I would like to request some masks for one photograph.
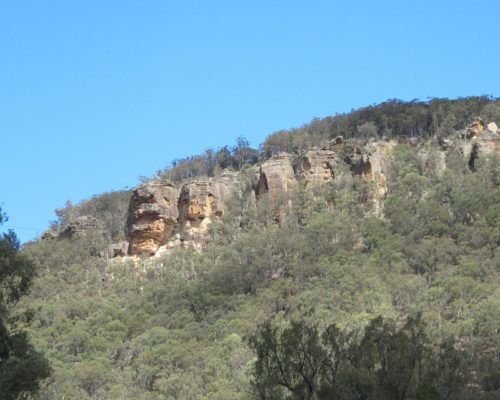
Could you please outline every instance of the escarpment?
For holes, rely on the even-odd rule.
[[[225,172],[219,179],[198,179],[188,182],[182,186],[178,202],[179,208],[179,213],[178,226],[181,231],[180,238],[186,244],[196,248],[201,247],[207,239],[208,227],[212,217],[222,217],[226,209],[226,203],[233,191],[239,190],[238,183],[238,177],[236,173]]]
[[[337,161],[337,153],[329,148],[325,147],[320,149],[311,149],[306,151],[299,159],[297,171],[300,179],[302,179],[306,188],[317,189],[325,184],[333,181],[335,177],[335,169]]]
[[[394,148],[399,142],[392,140],[390,141],[380,141],[370,142],[364,145],[354,144],[355,145],[347,144],[343,150],[344,161],[348,164],[353,175],[357,175],[366,181],[372,183],[372,195],[375,211],[380,211],[382,205],[382,201],[387,192],[387,179],[392,163],[392,152]]]
[[[297,190],[307,190],[314,196],[320,196],[323,187],[330,185],[331,190],[351,184],[357,179],[367,184],[367,195],[361,201],[368,205],[366,209],[383,218],[384,213],[384,200],[390,188],[390,180],[394,173],[394,152],[397,146],[404,145],[410,147],[422,174],[442,174],[459,157],[474,172],[478,160],[500,154],[500,133],[495,122],[486,123],[477,117],[462,133],[438,139],[399,138],[375,140],[364,140],[336,138],[320,146],[306,149],[300,153],[278,153],[240,172],[224,170],[216,177],[200,177],[177,184],[159,180],[143,183],[133,190],[128,213],[127,241],[109,245],[104,253],[107,258],[128,255],[155,255],[161,249],[184,247],[202,249],[209,240],[209,225],[213,219],[224,218],[232,193],[246,194],[249,190],[273,222],[281,222],[286,209],[292,206],[293,199]],[[50,230],[41,237],[45,240],[75,239],[91,232],[102,232],[102,227],[98,220],[91,216],[84,215],[74,219],[57,230]]]
[[[178,205],[179,191],[169,182],[152,181],[141,185],[134,190],[130,205],[129,241],[130,245],[128,250],[131,255],[145,254],[154,255],[159,247],[164,244],[173,233],[179,214]]]
[[[262,198],[266,196],[273,201],[279,201],[283,199],[287,201],[286,197],[292,191],[297,188],[297,182],[292,165],[292,156],[286,153],[282,153],[272,157],[261,165],[259,173],[259,179],[255,191],[257,198]]]
[[[302,154],[278,153],[252,169],[254,176],[252,187],[257,201],[263,201],[274,221],[280,221],[282,208],[291,206],[294,192],[301,187],[315,194],[317,189],[334,182],[357,176],[369,184],[370,190],[369,201],[375,214],[382,216],[384,200],[387,193],[393,164],[393,153],[396,145],[405,144],[414,148],[424,173],[442,173],[446,168],[448,158],[452,150],[462,155],[473,170],[476,159],[494,154],[500,155],[500,135],[482,128],[479,134],[439,140],[423,140],[409,139],[366,141],[336,139],[322,147],[306,149]],[[154,254],[161,245],[169,248],[183,246],[201,249],[208,240],[208,227],[212,218],[221,218],[225,214],[228,199],[233,191],[241,191],[239,173],[226,171],[218,178],[199,178],[185,182],[178,190],[168,183],[150,182],[139,186],[134,192],[130,213],[133,220],[129,234],[130,245],[129,255]],[[474,132],[484,125],[475,121]]]
[[[170,248],[182,246],[190,246],[196,248],[200,248],[206,240],[207,232],[211,217],[222,217],[226,208],[226,202],[232,191],[238,189],[238,178],[236,173],[225,172],[219,179],[207,178],[196,179],[186,182],[178,189],[170,182],[155,181],[144,183],[134,190],[129,212],[130,219],[128,233],[130,245],[128,251],[129,255],[154,255],[162,245]]]

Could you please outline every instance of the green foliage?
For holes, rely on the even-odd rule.
[[[95,218],[102,222],[107,241],[114,242],[125,239],[126,222],[131,195],[131,191],[117,191],[102,194],[95,196],[76,205],[67,202],[64,208],[57,209],[56,213],[58,220],[55,224],[55,228],[59,227],[63,229],[68,224],[77,217],[84,216],[90,216]]]
[[[469,356],[465,351],[457,349],[457,344],[451,339],[446,339],[439,343],[430,340],[421,317],[409,318],[400,328],[380,317],[371,320],[362,333],[357,331],[345,332],[332,323],[321,334],[317,328],[302,321],[292,321],[285,328],[267,321],[249,341],[257,356],[253,371],[252,387],[257,398],[264,399],[385,399],[462,399],[483,395],[476,377],[470,373]]]
[[[40,274],[32,283],[30,298],[20,298],[15,312],[33,316],[29,331],[35,346],[46,354],[54,370],[53,379],[41,393],[42,398],[123,399],[284,399],[288,398],[389,399],[497,399],[499,394],[500,348],[500,250],[500,171],[497,160],[478,160],[475,173],[470,171],[460,155],[448,152],[446,171],[440,175],[422,166],[414,147],[402,144],[395,147],[392,170],[386,177],[389,190],[384,200],[383,217],[371,213],[370,183],[358,177],[341,179],[312,193],[301,189],[288,195],[292,206],[255,197],[250,188],[230,199],[224,218],[210,224],[210,243],[201,253],[178,248],[163,256],[146,260],[106,260],[96,256],[96,250],[108,239],[89,235],[73,240],[36,242],[24,247],[22,255]],[[451,102],[435,100],[410,104],[394,101],[331,119],[315,120],[310,126],[270,137],[262,149],[263,153],[297,149],[340,134],[346,136],[375,135],[439,135],[461,128],[471,115],[496,115],[496,99],[472,98]],[[178,181],[197,174],[216,176],[222,168],[242,169],[249,180],[256,153],[248,152],[248,143],[242,139],[232,148],[226,147],[177,164],[163,175]],[[62,212],[62,221],[66,221],[72,208],[76,215],[110,216],[106,225],[118,231],[120,215],[128,203],[127,193],[95,198]],[[19,286],[20,280],[12,280],[12,288],[29,286],[29,280]],[[6,289],[5,298],[18,295]]]
[[[322,142],[341,136],[345,138],[358,138],[362,139],[386,137],[443,137],[452,135],[461,130],[476,116],[481,116],[488,120],[500,120],[499,105],[499,98],[481,97],[469,97],[453,100],[434,98],[427,101],[414,100],[410,102],[393,99],[380,104],[354,110],[346,114],[341,114],[321,119],[316,119],[300,128],[286,131],[280,131],[270,135],[262,145],[262,149],[266,157],[281,152],[295,152],[299,153],[305,148],[319,145]]]
[[[256,163],[258,159],[258,151],[252,148],[249,141],[245,137],[241,136],[236,139],[236,144],[232,147],[225,146],[217,150],[212,149],[208,149],[202,154],[173,160],[170,166],[158,172],[158,176],[162,179],[164,179],[179,183],[187,179],[203,176],[213,177],[218,176],[223,169],[231,169],[240,171],[247,165],[252,165]]]
[[[8,400],[24,398],[39,391],[41,382],[50,375],[50,369],[47,359],[40,353],[36,351],[29,339],[27,332],[23,328],[24,322],[29,318],[29,314],[24,314],[17,315],[13,312],[13,308],[20,299],[27,294],[32,282],[35,272],[34,266],[25,255],[20,254],[19,242],[14,232],[10,231],[0,236],[0,398]],[[0,208],[0,224],[7,219]]]

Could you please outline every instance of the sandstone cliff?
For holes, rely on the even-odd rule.
[[[287,194],[297,188],[297,182],[292,165],[292,156],[286,153],[282,153],[272,157],[261,165],[259,173],[259,179],[255,190],[256,196],[262,198],[265,194],[274,201],[283,200],[287,201]]]
[[[317,189],[325,184],[333,181],[335,177],[335,169],[337,161],[337,153],[328,147],[324,147],[320,149],[312,149],[308,150],[300,157],[297,168],[297,173],[299,177],[304,183],[305,188]]]
[[[238,179],[236,173],[227,172],[217,179],[206,178],[187,181],[179,190],[170,183],[154,181],[142,184],[134,190],[130,206],[130,219],[128,235],[130,243],[129,255],[154,255],[162,245],[169,248],[181,246],[201,247],[205,240],[211,217],[222,217],[226,208],[226,203],[232,191],[238,189]]]
[[[393,155],[396,145],[403,143],[414,147],[423,172],[441,174],[446,170],[450,157],[463,157],[473,171],[478,159],[495,155],[500,157],[500,133],[495,122],[486,123],[477,117],[464,131],[464,135],[437,139],[402,138],[387,140],[344,140],[341,136],[318,147],[307,149],[300,154],[279,153],[248,169],[243,176],[240,172],[224,171],[216,178],[195,178],[178,185],[163,181],[152,181],[141,184],[134,190],[129,209],[127,241],[110,245],[101,255],[110,258],[126,255],[154,255],[161,249],[180,247],[203,248],[208,239],[208,228],[213,218],[223,218],[231,194],[242,190],[242,182],[247,180],[246,190],[253,190],[256,200],[266,207],[269,216],[276,222],[280,222],[286,208],[292,206],[292,199],[298,189],[310,190],[313,195],[318,195],[321,188],[336,182],[341,185],[351,182],[356,175],[368,183],[369,193],[365,200],[375,214],[382,216],[385,197],[388,191],[389,182],[393,167]],[[90,216],[80,216],[61,228],[44,233],[41,239],[74,239],[91,232],[101,232],[103,228],[99,220]]]
[[[134,190],[130,205],[129,242],[129,254],[133,255],[146,254],[151,255],[155,254],[159,247],[164,244],[172,234],[179,215],[178,206],[179,191],[169,182],[152,181],[141,185]]]
[[[275,155],[250,170],[249,175],[254,177],[252,185],[257,201],[264,201],[273,219],[279,222],[284,208],[289,207],[295,191],[301,187],[314,193],[324,185],[358,176],[370,184],[371,192],[368,199],[375,214],[382,215],[384,199],[386,195],[393,161],[393,150],[399,144],[404,143],[416,148],[416,152],[424,172],[441,174],[446,169],[447,161],[451,151],[461,153],[472,170],[477,159],[495,154],[500,156],[500,135],[491,131],[497,126],[490,123],[487,130],[483,121],[477,118],[467,129],[463,138],[458,137],[435,140],[418,140],[414,138],[401,138],[397,140],[374,140],[368,141],[344,140],[340,137],[319,148],[311,148],[298,155],[283,153]],[[199,178],[185,182],[179,189],[166,182],[148,182],[136,188],[130,205],[129,254],[134,255],[144,254],[149,255],[155,254],[162,245],[168,248],[183,246],[201,249],[208,239],[208,227],[212,218],[223,217],[228,199],[234,190],[240,190],[239,173],[226,171],[218,178]],[[112,250],[113,254],[120,254],[121,250]]]
[[[182,232],[182,240],[185,244],[197,248],[201,247],[206,240],[207,231],[212,217],[222,217],[226,209],[226,203],[234,190],[239,190],[237,173],[231,173],[228,171],[217,179],[198,179],[185,183],[182,187],[178,203],[179,205],[179,214],[178,225]]]

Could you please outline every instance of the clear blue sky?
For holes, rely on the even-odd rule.
[[[233,144],[236,137],[245,135],[255,147],[275,130],[299,126],[313,119],[394,98],[405,100],[476,95],[500,96],[500,2],[496,0],[362,1],[336,1],[250,0],[246,1],[90,0],[0,0],[0,204],[11,218],[3,228],[13,228],[24,242],[42,233],[55,217],[53,210],[69,200],[76,203],[95,194],[137,185],[139,175],[149,176],[175,158],[196,154],[207,148]]]

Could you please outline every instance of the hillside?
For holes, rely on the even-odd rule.
[[[455,100],[436,99],[406,103],[396,100],[311,122],[303,127],[271,134],[259,149],[252,149],[243,137],[234,145],[176,161],[130,192],[111,192],[56,211],[59,219],[41,239],[25,246],[23,253],[35,263],[38,273],[30,295],[16,306],[19,313],[29,310],[32,316],[29,328],[37,349],[47,355],[54,374],[41,393],[43,399],[372,399],[496,399],[500,394],[500,170],[497,157],[500,153],[500,100],[481,97]]]

